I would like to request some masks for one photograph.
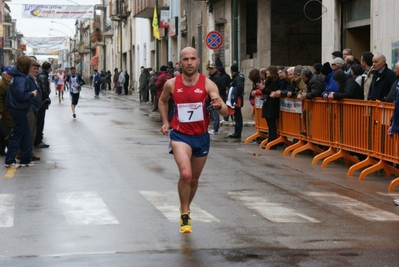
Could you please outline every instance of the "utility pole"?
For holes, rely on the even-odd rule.
[[[122,1],[124,0],[119,0],[119,31],[120,39],[119,37],[120,55],[120,70],[122,70],[122,43],[123,45],[122,38],[122,24],[123,20],[122,7]]]
[[[156,37],[155,40],[155,53],[156,51],[155,56],[155,61],[156,71],[159,70],[159,41]],[[158,15],[158,0],[156,0],[155,3],[155,8],[157,12],[158,22],[159,25],[159,19],[160,19]]]

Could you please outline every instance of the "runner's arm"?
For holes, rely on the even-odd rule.
[[[220,97],[218,88],[216,84],[208,78],[206,78],[205,86],[207,90],[209,96],[211,100],[210,105],[211,103],[212,107],[221,115],[224,116],[228,116],[228,110],[227,106]]]
[[[161,132],[165,135],[167,135],[169,130],[168,111],[168,101],[172,95],[174,86],[175,79],[174,78],[166,81],[163,88],[163,91],[158,101],[158,109],[161,117],[162,123]]]

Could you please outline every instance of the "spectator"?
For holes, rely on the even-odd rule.
[[[145,66],[141,66],[140,70],[141,72],[139,79],[139,96],[140,102],[145,102],[149,101],[148,98],[147,93],[146,93],[148,89],[147,86],[147,82],[149,77],[149,73],[148,72],[144,67]]]
[[[352,50],[349,48],[345,48],[345,50],[344,48],[342,52],[342,56],[341,58],[345,61],[347,56],[351,56],[352,54]]]
[[[125,80],[125,75],[122,69],[119,74],[118,81],[118,85],[120,89],[120,91],[118,91],[118,95],[122,94],[126,94],[124,92],[125,88],[124,86],[126,79]]]
[[[332,59],[334,59],[338,57],[341,58],[343,58],[343,55],[341,51],[335,51],[333,52],[332,53]]]
[[[386,63],[386,57],[382,54],[378,54],[373,57],[372,63],[374,69],[373,74],[373,78],[371,83],[369,92],[368,96],[368,100],[376,100],[385,101],[390,89],[392,85],[396,79],[395,73],[389,69]]]
[[[318,75],[311,73],[313,72],[309,69],[305,68],[304,70],[303,68],[301,75],[303,80],[307,86],[306,94],[304,91],[301,95],[298,95],[298,99],[304,100],[307,99],[309,100],[314,98],[320,96],[323,91],[325,86],[321,79]]]
[[[362,76],[363,70],[361,66],[359,64],[355,63],[351,66],[351,72],[350,74],[361,87],[362,84]]]
[[[320,63],[316,63],[314,64],[313,65],[313,73],[314,73],[319,76],[321,77],[321,69],[323,65]]]
[[[156,111],[158,110],[156,106],[157,103],[155,103],[155,84],[157,79],[157,75],[156,74],[152,69],[149,73],[150,75],[148,84],[149,92],[151,96],[151,102],[154,107],[155,108],[151,111]]]
[[[218,73],[218,70],[215,65],[211,64],[208,67],[209,79],[214,82],[217,86],[219,91],[219,96],[224,89],[222,88],[221,79]],[[219,114],[217,110],[212,109],[210,114],[213,119],[213,126],[212,130],[209,131],[210,134],[214,134],[217,135],[219,130],[220,119]]]
[[[178,71],[179,71],[180,75],[182,72],[182,70],[180,65],[178,61],[175,65],[175,72]],[[175,77],[177,76],[176,74]]]
[[[321,72],[322,80],[326,87],[328,85],[334,74],[329,62],[325,62],[322,67],[321,70]]]
[[[362,75],[362,83],[361,85],[364,91],[364,100],[367,100],[369,91],[373,75],[372,59],[374,56],[371,52],[365,51],[367,52],[363,52],[361,59],[361,65],[364,71]]]
[[[304,67],[300,65],[298,65],[294,67],[293,76],[293,80],[292,84],[293,86],[293,90],[291,94],[291,97],[299,98],[302,93],[306,93],[307,91],[307,86],[303,80],[301,74]]]
[[[124,76],[125,81],[124,84],[124,91],[125,95],[128,95],[129,81],[130,77],[127,71],[125,71]]]
[[[226,72],[224,67],[218,67],[218,72],[221,79],[221,88],[223,88],[220,93],[222,94],[220,95],[224,103],[225,102],[227,101],[227,92],[229,88],[229,86],[231,82],[231,77]],[[223,119],[220,123],[226,122],[229,120],[229,116],[227,116],[223,118]]]
[[[32,64],[32,59],[27,56],[21,56],[17,58],[16,65],[12,67],[8,73],[13,77],[13,81],[10,85],[7,94],[7,107],[10,112],[13,119],[13,133],[10,137],[7,154],[5,160],[5,167],[10,168],[18,168],[21,166],[32,166],[35,164],[30,161],[32,150],[31,140],[28,122],[26,114],[29,111],[31,98],[35,98],[37,94],[37,90],[31,90],[26,81],[26,77],[29,73],[30,68]],[[15,160],[17,154],[19,150],[21,150],[20,157],[20,164],[17,164]]]
[[[272,97],[273,93],[279,89],[279,80],[277,72],[277,66],[269,66],[266,70],[266,74],[267,78],[266,83],[258,83],[257,86],[258,90],[254,91],[252,95],[263,96],[264,101],[262,107],[262,118],[265,118],[268,126],[268,142],[274,141],[277,137],[277,124],[276,122],[279,116],[280,108],[280,100],[276,97]],[[276,149],[275,145],[272,149]]]
[[[105,70],[101,70],[101,74],[100,75],[101,79],[101,83],[100,90],[105,90],[106,82],[106,74]]]
[[[386,102],[395,102],[396,94],[397,96],[397,91],[399,87],[399,63],[398,61],[395,65],[395,70],[396,80],[392,85],[388,94],[386,98]],[[396,101],[398,101],[397,99]]]
[[[239,102],[238,98],[241,98],[241,102],[243,105],[243,99],[242,99],[244,91],[244,86],[245,78],[243,74],[239,72],[238,67],[238,65],[234,64],[230,66],[230,68],[232,75],[232,81],[230,85],[230,91],[231,89],[232,91],[231,87],[236,88],[237,98],[237,103]],[[241,138],[242,129],[243,125],[243,121],[241,109],[242,106],[236,105],[234,107],[234,111],[235,129],[234,133],[228,135],[229,138]]]
[[[31,139],[31,144],[32,148],[31,159],[32,161],[36,161],[40,160],[40,157],[36,156],[33,151],[34,149],[34,143],[36,138],[37,130],[37,115],[43,100],[42,97],[42,91],[41,84],[37,77],[39,72],[40,65],[37,61],[33,60],[32,65],[29,71],[29,75],[26,76],[28,85],[32,90],[37,90],[37,96],[30,99],[30,107],[27,116],[29,127]]]
[[[271,97],[279,98],[282,97],[290,97],[292,94],[293,89],[292,88],[292,83],[291,79],[293,75],[294,70],[294,67],[280,69],[278,69],[279,83],[279,90],[275,91],[271,93]]]
[[[46,111],[51,103],[50,96],[51,91],[50,87],[49,78],[49,74],[51,70],[51,64],[48,62],[44,62],[40,70],[39,71],[38,78],[42,91],[42,102],[37,115],[37,130],[34,145],[35,148],[48,148],[50,145],[43,143],[43,135],[45,120]]]
[[[342,69],[345,73],[345,74],[350,75],[351,73],[351,68],[354,63],[355,63],[354,61],[354,57],[351,55],[347,55],[345,59],[344,60],[345,63]]]
[[[99,94],[101,85],[101,76],[98,72],[95,68],[92,76],[94,91],[95,95],[94,96],[95,98],[99,98]]]
[[[8,74],[10,67],[4,67],[3,70],[2,75],[2,79],[0,79],[0,119],[3,121],[7,128],[12,129],[13,125],[13,123],[12,118],[10,113],[6,107],[6,99],[7,93],[12,76]],[[8,141],[3,139],[4,138],[0,138],[0,156],[5,156],[5,149],[7,146]]]
[[[156,95],[154,108],[153,111],[157,111],[158,109],[158,101],[163,91],[163,88],[166,81],[172,78],[172,77],[168,71],[167,72],[167,68],[164,64],[163,66],[161,66],[159,74],[155,83],[155,95]],[[171,108],[170,105],[169,103],[169,108]]]
[[[357,99],[363,99],[363,91],[361,87],[355,80],[352,76],[346,74],[341,70],[337,70],[334,74],[333,79],[339,84],[339,88],[337,92],[330,92],[328,95],[328,99],[339,100],[344,99],[342,98]]]
[[[259,70],[257,68],[253,68],[249,73],[248,77],[249,79],[252,83],[252,87],[249,98],[250,103],[253,107],[255,104],[255,95],[254,95],[251,93],[257,90],[257,84],[260,83],[261,83],[260,74]]]
[[[327,99],[330,92],[334,92],[338,91],[339,86],[335,80],[334,79],[330,79],[329,83],[326,86],[324,91],[322,92],[321,97],[326,100]],[[331,63],[331,67],[333,71],[334,74],[335,71],[339,70],[342,70],[343,65],[344,67],[344,62],[342,58],[335,58]]]
[[[174,77],[174,73],[175,71],[174,67],[173,62],[169,61],[167,64],[167,69],[171,77]]]
[[[118,84],[119,74],[118,68],[115,68],[114,71],[113,82],[114,90],[117,94],[118,92],[117,88]]]
[[[106,72],[105,81],[106,79],[106,84],[108,88],[108,90],[111,90],[111,81],[112,75],[110,71],[109,70]]]
[[[392,118],[391,116],[390,125],[389,132],[388,130],[389,135],[395,134],[399,134],[399,77],[397,81],[397,82],[394,83],[396,88],[395,89],[395,93],[396,93],[395,97],[394,106],[394,112]],[[395,65],[395,70],[398,75],[399,72],[399,63],[398,61]]]
[[[215,61],[214,65],[217,67],[215,68],[223,67],[223,64],[219,56],[219,54],[214,54],[214,60],[215,58],[214,63]]]

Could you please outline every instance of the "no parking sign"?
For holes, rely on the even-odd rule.
[[[216,31],[210,31],[206,36],[206,44],[208,48],[212,50],[216,50],[220,48],[222,46],[223,42],[223,38],[221,33]]]

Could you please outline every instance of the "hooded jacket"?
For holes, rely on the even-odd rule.
[[[7,92],[7,96],[6,105],[10,112],[17,111],[25,112],[27,113],[30,107],[30,101],[34,96],[30,87],[27,81],[27,74],[18,71],[16,66],[13,66],[8,72],[13,78],[10,84],[9,89]]]
[[[31,108],[36,116],[41,105],[42,101],[42,89],[40,83],[40,81],[36,78],[38,77],[34,77],[30,74],[29,73],[26,77],[28,84],[28,85],[31,89],[31,91],[37,90],[37,94],[36,97],[30,99]],[[36,83],[35,81],[36,79]]]

